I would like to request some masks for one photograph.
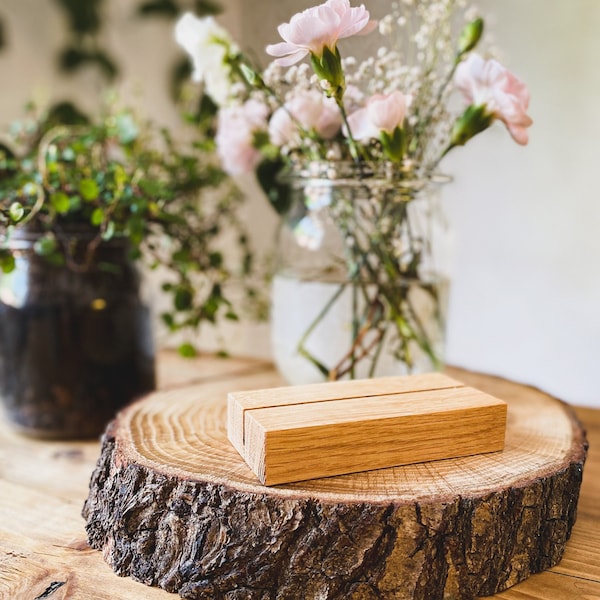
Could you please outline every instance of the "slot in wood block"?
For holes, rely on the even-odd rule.
[[[230,393],[228,397],[228,438],[263,484],[272,485],[427,461],[459,457],[502,450],[504,446],[507,407],[505,402],[439,373],[409,376],[337,382]]]

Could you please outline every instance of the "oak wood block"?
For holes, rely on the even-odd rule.
[[[263,484],[272,485],[427,461],[451,458],[501,450],[504,446],[507,403],[439,373],[421,375],[287,387],[230,393],[228,399],[228,437]]]
[[[587,444],[584,430],[569,407],[539,391],[502,380],[462,372],[472,385],[508,402],[505,451],[368,471],[269,487],[259,484],[254,474],[227,439],[227,395],[231,380],[158,392],[134,404],[121,413],[106,432],[84,510],[89,544],[100,551],[115,573],[197,600],[280,600],[284,598],[310,600],[464,600],[494,594],[560,562],[575,519]],[[236,388],[258,389],[277,384],[272,372],[236,379]],[[582,579],[573,579],[572,592]]]

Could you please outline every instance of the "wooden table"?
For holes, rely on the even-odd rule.
[[[87,544],[81,509],[87,495],[89,479],[100,451],[99,442],[47,442],[29,439],[14,433],[0,421],[0,600],[70,599],[91,600],[166,600],[177,596],[115,575],[103,561],[101,553],[91,549]],[[600,409],[578,408],[577,413],[587,429],[591,447],[585,468],[577,521],[563,559],[559,565],[493,597],[508,600],[600,600],[600,450]],[[172,353],[164,353],[159,360],[159,384],[162,389],[201,382],[218,393],[243,387],[265,387],[282,383],[270,364],[259,360],[204,357],[190,361],[181,359]],[[450,375],[461,378],[461,371],[449,369]]]

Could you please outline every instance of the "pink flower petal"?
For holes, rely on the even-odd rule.
[[[507,128],[512,137],[518,144],[523,145],[527,145],[529,140],[528,132],[525,127],[516,126],[512,125],[508,125]]]
[[[342,16],[339,31],[339,38],[345,38],[360,34],[368,27],[370,30],[363,33],[367,33],[373,30],[378,23],[375,21],[369,21],[370,16],[363,4],[359,7],[355,8],[351,8]]]
[[[391,133],[398,127],[402,125],[405,117],[407,106],[406,98],[401,91],[396,91],[391,94],[387,95],[376,94],[370,98],[367,104],[367,111],[370,119],[374,126],[380,131],[384,131]]]
[[[266,46],[266,50],[269,55],[277,57],[282,57],[287,56],[294,53],[298,51],[298,47],[293,44],[285,42],[279,43]]]
[[[217,132],[215,139],[217,147],[217,153],[226,172],[232,175],[239,175],[250,172],[256,167],[262,156],[259,150],[254,147],[254,133],[266,128],[266,118],[268,111],[268,107],[259,101],[249,100],[241,106],[232,106],[221,109],[219,113]]]
[[[306,131],[314,130],[322,139],[329,139],[335,136],[339,132],[342,120],[340,111],[334,100],[315,90],[299,92],[282,107],[276,110],[269,123],[269,131],[271,142],[278,146],[298,142],[298,124]]]
[[[361,108],[348,116],[348,122],[352,135],[356,140],[361,141],[368,142],[369,140],[378,138],[380,131],[374,125],[369,117],[367,108]],[[344,133],[347,137],[348,133],[347,130],[344,127]]]
[[[278,58],[274,60],[274,63],[282,67],[288,67],[295,64],[301,60],[309,54],[309,50],[300,48],[295,52],[285,57]]]
[[[370,33],[376,29],[378,25],[378,21],[376,20],[370,20],[361,30],[356,33],[356,35],[362,35],[360,36],[366,35]]]
[[[498,62],[494,60],[485,60],[477,54],[472,54],[458,66],[455,75],[455,82],[457,86],[463,93],[469,103],[486,107],[486,112],[503,121],[513,138],[520,144],[525,144],[529,141],[526,129],[533,123],[527,112],[530,98],[527,86]]]
[[[287,41],[300,47],[306,48],[315,54],[320,55],[325,46],[332,47],[337,39],[337,30],[339,23],[336,15],[329,12],[322,16],[318,15],[307,15],[304,19],[293,20],[285,29],[281,26],[280,31],[286,34],[281,36]]]
[[[377,23],[369,20],[369,13],[362,4],[360,7],[350,7],[349,0],[328,0],[323,4],[303,11],[293,16],[289,23],[281,24],[278,28],[278,32],[287,43],[306,50],[320,57],[325,47],[334,49],[339,39],[370,32],[376,27]],[[279,45],[272,45],[267,47],[267,52],[272,55],[282,57],[284,54],[274,54],[273,49]],[[294,61],[285,65],[281,62],[277,63],[283,66],[289,66]],[[285,56],[292,53],[287,51]]]

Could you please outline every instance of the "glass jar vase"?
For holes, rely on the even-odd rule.
[[[60,439],[87,438],[98,436],[117,411],[136,397],[155,388],[155,359],[149,306],[141,298],[140,276],[130,256],[127,241],[116,239],[96,245],[89,231],[72,231],[59,240],[68,257],[66,265],[53,265],[33,250],[40,241],[40,234],[29,232],[13,235],[7,246],[15,261],[14,271],[0,275],[0,393],[6,418],[19,432],[38,437]]]
[[[440,186],[449,178],[439,177],[420,180],[399,176],[397,172],[376,172],[363,165],[359,172],[353,164],[320,162],[301,166],[287,177],[291,198],[290,209],[284,217],[278,236],[275,271],[272,288],[272,343],[275,363],[282,374],[291,385],[329,380],[411,374],[441,369],[444,361],[445,325],[449,283],[445,261],[448,255],[449,237],[444,216],[439,206]]]

